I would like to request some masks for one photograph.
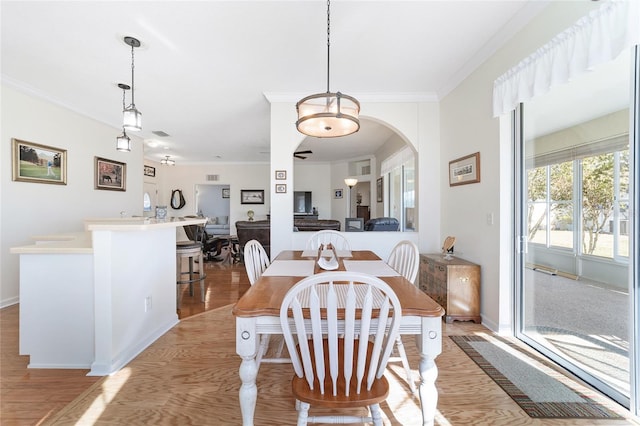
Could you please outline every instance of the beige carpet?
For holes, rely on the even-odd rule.
[[[235,322],[230,305],[183,320],[119,372],[103,378],[44,424],[53,425],[240,425],[241,419],[238,398],[240,383],[238,372],[240,359],[235,352]],[[258,400],[255,417],[255,425],[292,425],[296,423],[294,401],[290,394],[291,365],[287,364],[263,364],[258,375]],[[385,417],[385,424],[398,425],[420,425],[419,401],[408,393],[403,371],[399,363],[390,366],[388,376],[392,385],[391,396],[382,407]],[[411,339],[406,345],[412,365],[417,366],[417,353]]]

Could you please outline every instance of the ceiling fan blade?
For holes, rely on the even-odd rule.
[[[297,154],[310,154],[314,153],[310,150],[307,150],[303,151],[298,151],[294,153],[294,155]]]
[[[306,156],[298,155],[299,154],[294,154],[294,157],[301,159],[303,159],[303,160],[307,158]]]

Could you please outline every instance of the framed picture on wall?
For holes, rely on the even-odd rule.
[[[228,188],[223,188],[222,191],[222,198],[230,198],[230,189]]]
[[[334,189],[334,199],[342,199],[343,197],[343,190],[341,189]]]
[[[287,193],[286,184],[276,184],[275,187],[275,192],[278,193]]]
[[[286,170],[276,170],[275,173],[275,179],[278,180],[286,180]]]
[[[144,176],[153,177],[155,177],[155,167],[144,165]]]
[[[476,151],[476,153],[465,156],[449,162],[449,180],[450,186],[455,186],[480,182],[480,153]]]
[[[241,190],[241,204],[264,204],[264,190]]]
[[[16,139],[12,139],[12,179],[15,181],[67,185],[67,151],[62,149]]]
[[[378,177],[376,184],[377,202],[383,202],[383,179],[381,176],[379,179]]]
[[[126,191],[126,163],[120,162],[99,157],[95,157],[95,176],[94,181],[95,185],[95,189],[105,190]]]

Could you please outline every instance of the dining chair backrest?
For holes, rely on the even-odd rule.
[[[418,274],[420,257],[419,256],[419,250],[416,244],[407,240],[402,240],[392,250],[386,263],[412,283],[414,283]]]
[[[327,246],[330,242],[336,250],[351,250],[349,242],[345,236],[341,233],[337,231],[333,230],[322,230],[318,231],[311,235],[307,242],[306,249],[309,250],[316,250],[322,245]]]
[[[296,376],[304,379],[313,391],[315,383],[319,383],[319,391],[324,395],[326,391],[336,397],[340,391],[347,398],[351,391],[359,395],[361,390],[370,390],[374,381],[382,377],[399,331],[400,321],[402,315],[400,303],[393,289],[379,278],[367,274],[345,271],[318,273],[303,279],[288,291],[283,300],[280,311],[280,323]]]
[[[245,266],[250,283],[252,285],[258,280],[264,271],[270,264],[269,259],[261,243],[256,240],[251,240],[245,244],[244,251],[244,260]]]

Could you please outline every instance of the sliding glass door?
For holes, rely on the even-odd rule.
[[[634,170],[637,165],[633,158],[633,106],[635,102],[630,54],[624,53],[615,60],[601,66],[522,105],[516,123],[520,140],[516,155],[518,205],[517,228],[520,243],[516,277],[518,283],[517,336],[625,406],[630,407],[632,397],[631,362],[634,352],[630,345],[638,328],[633,319],[638,305],[632,297],[636,288],[630,273],[635,262],[630,257],[630,228],[637,216],[631,208]]]

